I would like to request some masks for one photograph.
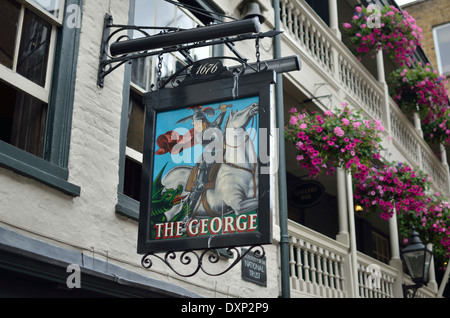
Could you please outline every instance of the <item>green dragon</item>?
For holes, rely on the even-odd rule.
[[[151,213],[150,224],[152,229],[155,224],[170,222],[176,222],[181,221],[187,216],[189,211],[189,207],[188,203],[184,202],[180,212],[176,215],[170,220],[167,220],[166,212],[170,210],[175,206],[179,205],[185,198],[185,196],[182,196],[183,190],[183,186],[181,185],[176,189],[167,189],[163,186],[162,181],[162,176],[167,166],[167,163],[162,169],[156,178],[153,183],[152,190],[152,196]],[[152,234],[155,236],[155,233]]]

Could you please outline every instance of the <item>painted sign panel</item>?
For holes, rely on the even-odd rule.
[[[273,72],[265,72],[239,79],[239,97],[235,95],[236,82],[232,77],[208,82],[148,93],[145,97],[146,119],[142,190],[139,226],[138,253],[146,253],[244,246],[270,243],[271,235],[269,200],[269,174],[260,172],[270,164],[268,137],[270,122],[271,85],[273,81]]]

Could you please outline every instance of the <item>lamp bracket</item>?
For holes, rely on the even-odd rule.
[[[419,288],[423,287],[423,284],[406,285],[404,284],[402,285],[404,298],[415,298],[417,291]]]
[[[146,37],[152,37],[148,31],[151,30],[161,30],[161,33],[171,33],[181,31],[179,28],[170,27],[146,26],[122,25],[113,23],[113,16],[106,14],[104,20],[102,41],[101,44],[100,58],[98,70],[97,86],[104,88],[104,78],[122,65],[135,59],[165,54],[174,52],[178,52],[184,56],[190,63],[194,63],[194,59],[190,56],[189,52],[191,49],[222,44],[226,45],[241,63],[245,64],[249,61],[238,52],[234,46],[235,42],[254,39],[258,40],[267,37],[271,38],[283,33],[280,31],[275,31],[261,32],[253,34],[247,34],[223,38],[219,38],[208,41],[203,41],[195,43],[179,45],[135,53],[124,54],[119,56],[112,56],[110,52],[110,44],[120,42],[124,40],[129,40],[132,38],[131,31],[137,31]]]

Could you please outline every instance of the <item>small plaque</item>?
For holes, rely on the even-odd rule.
[[[242,279],[256,284],[262,286],[267,287],[267,272],[266,257],[257,257],[254,252],[250,252],[242,258]],[[242,253],[244,253],[248,250],[242,248]]]
[[[193,78],[199,79],[203,79],[212,78],[221,74],[223,70],[223,66],[222,62],[218,59],[206,59],[198,62],[193,65],[190,73]]]

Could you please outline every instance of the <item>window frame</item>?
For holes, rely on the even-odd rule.
[[[29,0],[16,1],[46,20],[52,19],[52,35],[54,39],[50,49],[45,88],[32,85],[31,81],[9,69],[10,72],[0,71],[2,81],[13,84],[16,89],[25,89],[27,94],[37,98],[47,104],[47,126],[45,134],[45,141],[43,158],[38,157],[0,140],[0,167],[10,170],[56,189],[72,197],[80,196],[80,187],[68,182],[68,157],[70,145],[72,114],[80,32],[80,28],[70,28],[64,21],[67,14],[66,9],[69,5],[78,5],[81,11],[83,0],[63,0],[58,20],[50,14]]]
[[[132,71],[132,66],[128,62],[125,66],[125,70],[123,90],[123,104],[121,118],[120,156],[119,163],[119,174],[118,195],[116,207],[116,212],[120,215],[131,219],[137,221],[139,220],[139,212],[140,202],[131,198],[124,194],[125,164],[127,158],[138,162],[139,158],[142,165],[142,154],[132,149],[127,146],[128,119],[131,89],[137,93],[143,95],[146,91],[138,85],[133,83],[131,79]],[[208,8],[211,11],[218,9],[207,1],[209,0],[196,0],[197,4],[204,9]],[[134,22],[135,0],[130,0],[129,20],[129,24],[133,26]],[[219,55],[219,56],[223,55],[223,45],[212,47],[212,56]],[[133,31],[129,31],[127,36],[132,37],[133,35]],[[194,18],[194,14],[189,12],[188,15]],[[178,57],[174,56],[175,60]]]
[[[441,54],[440,44],[438,40],[438,30],[446,27],[450,30],[450,23],[446,23],[441,25],[435,26],[433,28],[433,37],[435,48],[436,56],[439,72],[444,75],[450,75],[450,70],[446,72],[444,72],[442,63]]]

